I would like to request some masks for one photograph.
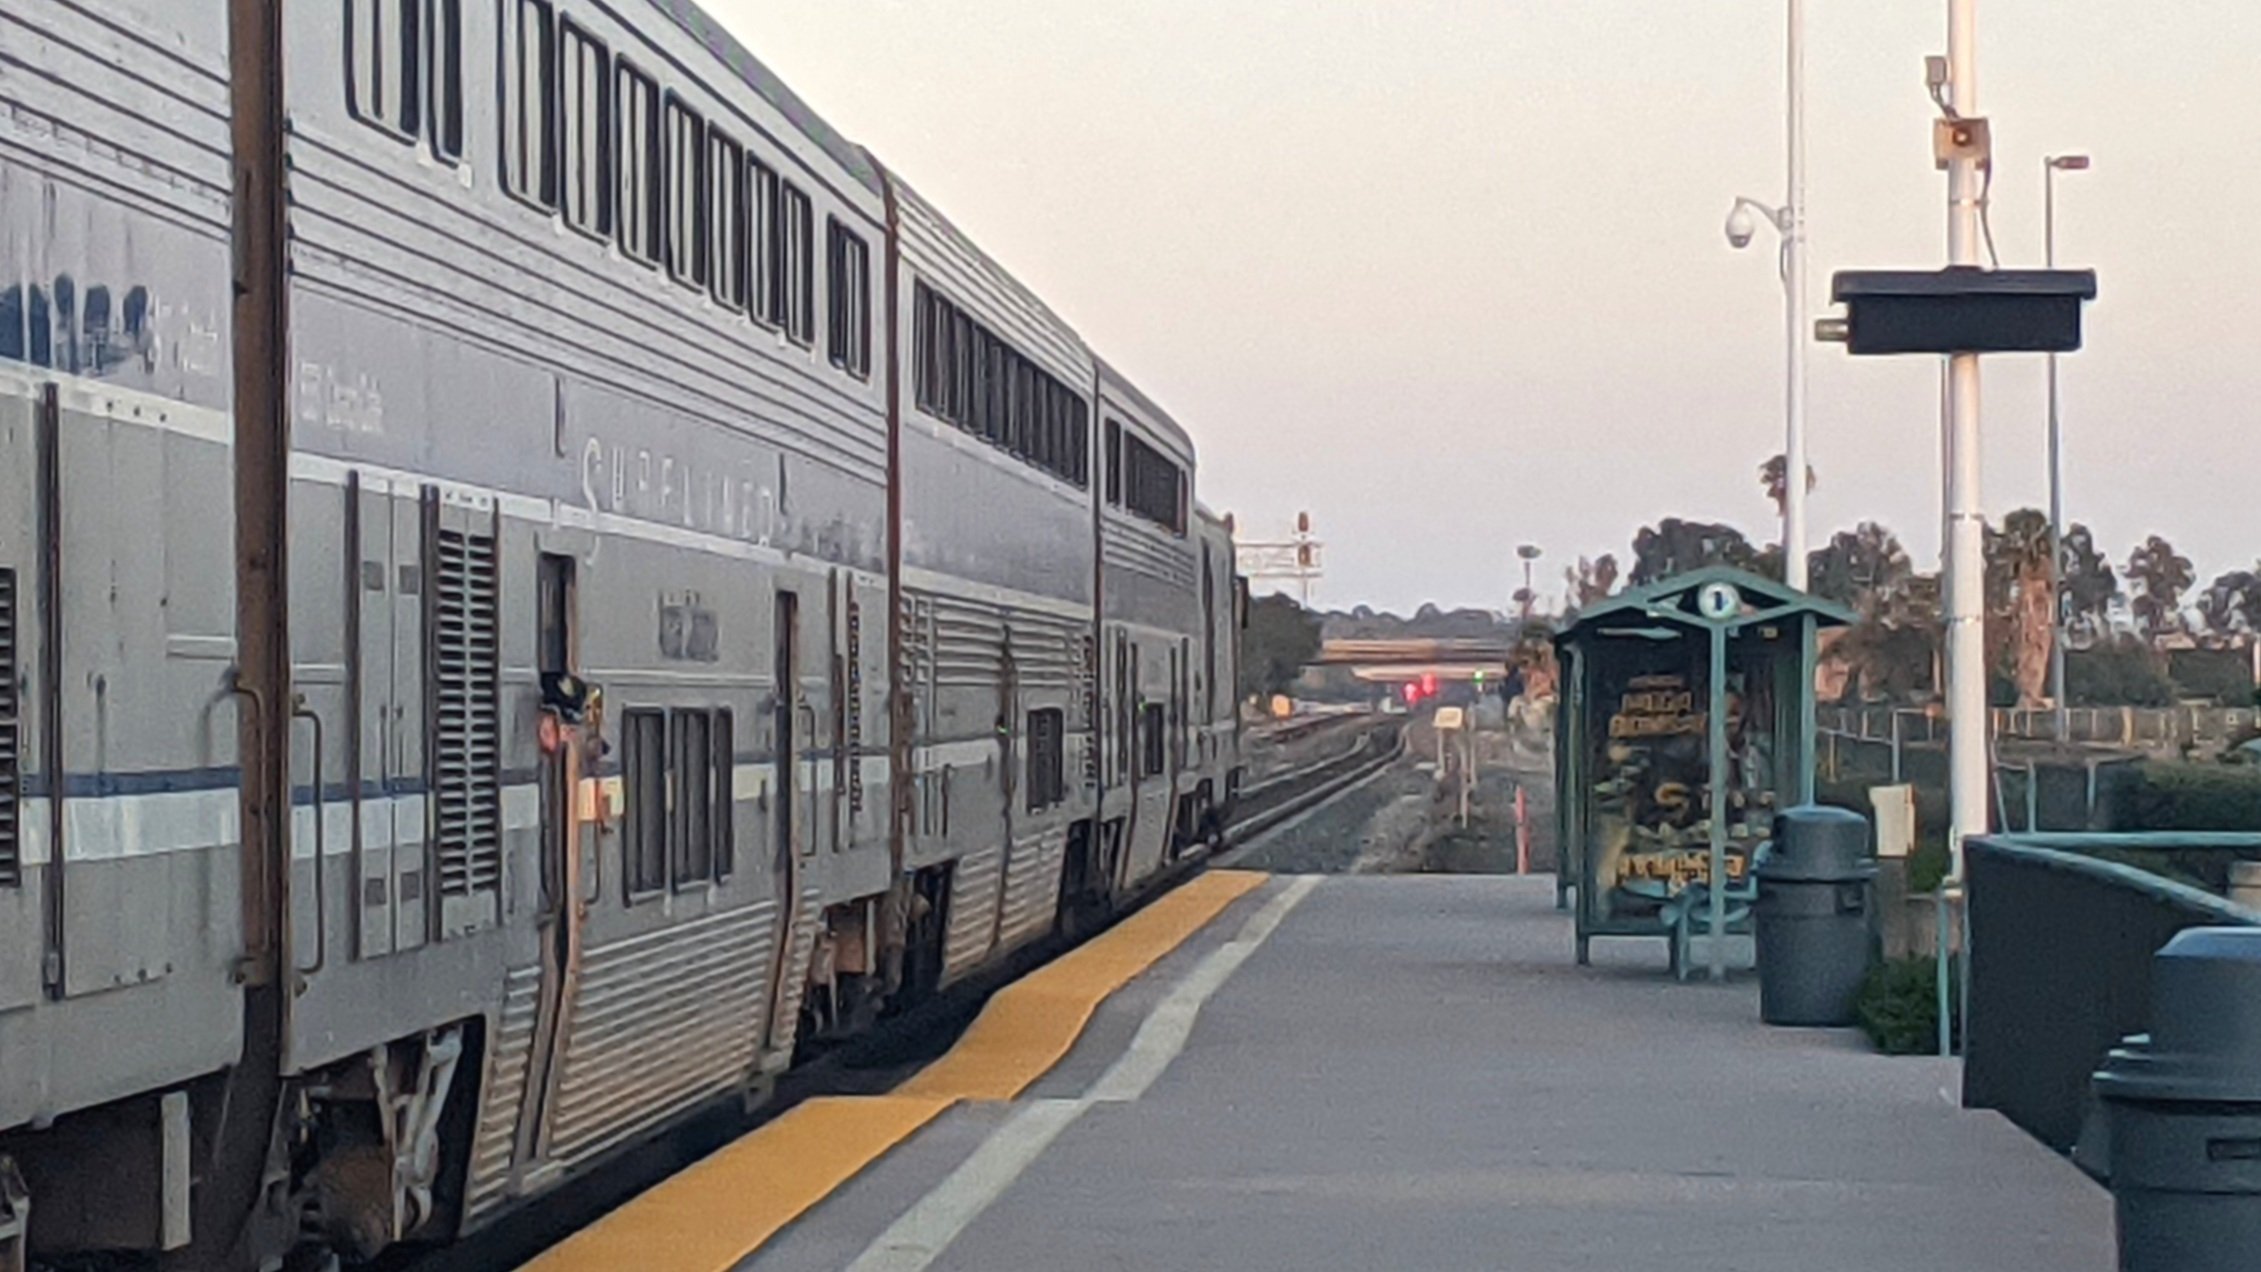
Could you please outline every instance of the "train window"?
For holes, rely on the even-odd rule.
[[[557,64],[555,13],[547,0],[511,0],[504,8],[502,111],[503,184],[509,193],[548,211],[557,206],[555,79]]]
[[[1075,484],[1080,488],[1087,487],[1090,480],[1089,405],[1063,387],[1062,393],[1066,396],[1070,433],[1076,456]]]
[[[1164,705],[1158,702],[1145,704],[1141,707],[1139,724],[1142,776],[1151,777],[1162,774],[1166,766],[1167,725]]]
[[[933,294],[922,284],[917,284],[914,297],[914,394],[917,408],[931,413],[935,411],[935,391],[938,380],[938,338]],[[5,333],[0,331],[0,339],[5,339]]]
[[[1123,450],[1123,430],[1120,422],[1111,418],[1105,422],[1105,501],[1111,506],[1120,506],[1122,502]]]
[[[734,789],[735,767],[734,717],[730,709],[719,709],[713,713],[711,748],[713,779],[713,876],[718,882],[727,878],[735,871],[735,796]]]
[[[748,171],[744,147],[716,127],[708,132],[708,182],[709,198],[707,218],[712,295],[719,303],[736,312],[747,308],[747,199]]]
[[[828,218],[828,355],[832,364],[859,378],[868,377],[871,368],[870,295],[869,251],[865,241],[835,220]]]
[[[630,257],[648,265],[658,265],[662,255],[665,225],[662,215],[662,140],[659,90],[656,81],[622,60],[615,74],[615,141],[617,148],[617,224],[621,249]]]
[[[783,248],[780,214],[782,187],[776,171],[757,158],[750,160],[750,175],[747,193],[746,255],[749,305],[757,319],[771,326],[784,326],[784,291],[781,284]]]
[[[613,236],[612,70],[608,48],[569,21],[561,29],[559,136],[560,140],[560,185],[565,222],[577,231],[605,240]]]
[[[976,328],[976,339],[980,350],[978,416],[980,434],[991,443],[1001,443],[1006,439],[1001,407],[1001,393],[1004,350],[1001,342],[985,329]]]
[[[16,887],[22,884],[21,797],[21,724],[18,694],[17,649],[18,626],[17,575],[13,569],[0,568],[0,887]]]
[[[708,245],[705,232],[707,169],[704,119],[670,94],[665,103],[665,207],[667,263],[670,274],[679,282],[704,289],[709,276]]]
[[[953,311],[951,316],[952,326],[952,384],[949,402],[950,418],[962,428],[978,433],[975,421],[975,395],[978,384],[976,368],[980,356],[975,337],[977,329],[970,318],[960,312]]]
[[[1028,715],[1027,807],[1032,813],[1063,803],[1066,797],[1064,711],[1058,707],[1032,710]]]
[[[576,557],[542,552],[537,561],[537,670],[547,684],[548,678],[569,675],[573,666],[573,621]]]
[[[773,284],[779,321],[793,341],[805,346],[814,344],[815,335],[813,206],[808,195],[788,181],[782,183],[779,213],[780,247]]]
[[[711,717],[706,711],[680,710],[672,713],[671,761],[669,767],[673,841],[672,850],[673,881],[678,888],[710,882],[713,874],[713,818],[714,776]]]
[[[1131,512],[1182,537],[1186,527],[1185,488],[1183,471],[1177,464],[1136,434],[1125,437],[1123,460],[1125,501]]]
[[[1052,464],[1052,447],[1041,420],[1031,408],[1033,402],[1032,379],[1035,367],[1016,357],[1009,358],[1008,399],[1008,416],[1012,426],[1011,449],[1017,454],[1025,455],[1040,467],[1050,468]]]
[[[666,885],[668,860],[667,843],[669,784],[667,766],[667,730],[664,712],[640,708],[623,713],[623,743],[624,829],[622,845],[626,886],[630,899],[663,891]]]
[[[357,117],[403,139],[415,139],[421,130],[422,19],[426,0],[349,0],[346,10],[346,54],[348,62],[348,106]]]
[[[429,112],[431,116],[431,141],[435,155],[451,164],[461,159],[463,151],[464,118],[462,94],[462,45],[461,0],[429,0]]]

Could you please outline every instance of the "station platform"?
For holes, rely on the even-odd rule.
[[[1001,996],[958,1048],[894,1095],[784,1119],[610,1217],[532,1265],[543,1272],[631,1266],[670,1272],[889,1272],[1084,1269],[1528,1269],[1534,1272],[1905,1272],[1934,1269],[2106,1271],[2115,1265],[2109,1194],[1996,1115],[1959,1109],[1955,1062],[1874,1056],[1855,1034],[1761,1027],[1752,982],[1676,984],[1665,975],[1662,941],[1596,943],[1594,966],[1579,969],[1550,878],[1418,877],[1268,878],[1212,873],[1160,923],[1141,916],[1062,961],[1066,964],[1146,919],[1146,928],[1013,1005]],[[768,1194],[802,1188],[821,1193],[777,1210]],[[1023,1066],[980,1093],[998,1064]]]

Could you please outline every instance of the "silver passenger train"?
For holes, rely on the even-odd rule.
[[[1228,528],[1194,502],[1194,446],[1173,419],[875,157],[840,137],[710,19],[682,0],[12,0],[0,17],[0,1262],[136,1251],[185,1267],[273,1267],[311,1240],[358,1255],[474,1229],[697,1109],[760,1095],[811,1039],[849,1033],[1056,930],[1081,931],[1215,838],[1239,785],[1234,636],[1242,603]]]

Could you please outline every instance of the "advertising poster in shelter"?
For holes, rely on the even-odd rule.
[[[1607,726],[1593,730],[1588,830],[1590,918],[1598,927],[1644,919],[1693,882],[1704,882],[1710,874],[1709,695],[1707,668],[1673,659],[1628,660],[1597,672],[1595,706]],[[1751,853],[1765,836],[1773,810],[1771,723],[1774,715],[1767,677],[1729,670],[1726,717],[1729,747],[1728,875],[1739,883],[1747,872]]]

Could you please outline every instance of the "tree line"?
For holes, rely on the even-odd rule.
[[[1985,619],[1993,698],[2000,705],[2039,705],[2046,693],[2051,618],[2061,589],[2067,650],[2067,697],[2077,703],[2153,705],[2177,697],[2167,650],[2174,645],[2241,644],[2261,634],[2261,566],[2225,572],[2201,590],[2191,561],[2161,535],[2149,535],[2118,564],[2104,554],[2086,524],[2069,525],[2060,546],[2061,577],[2055,590],[2049,577],[2049,522],[2045,512],[2023,507],[1985,528]],[[1829,651],[1853,678],[1847,691],[1868,698],[1916,700],[1937,692],[1944,623],[1940,575],[1918,570],[1893,530],[1867,520],[1808,553],[1809,590],[1853,610],[1857,620]],[[1669,517],[1636,532],[1627,566],[1611,553],[1566,568],[1566,605],[1573,611],[1612,594],[1622,585],[1636,587],[1709,565],[1729,565],[1777,579],[1784,577],[1782,547],[1754,544],[1731,525]],[[1779,509],[1784,496],[1784,465],[1779,455],[1760,469],[1760,480]],[[2251,700],[2249,671],[2241,683],[2208,687],[2208,695]]]

